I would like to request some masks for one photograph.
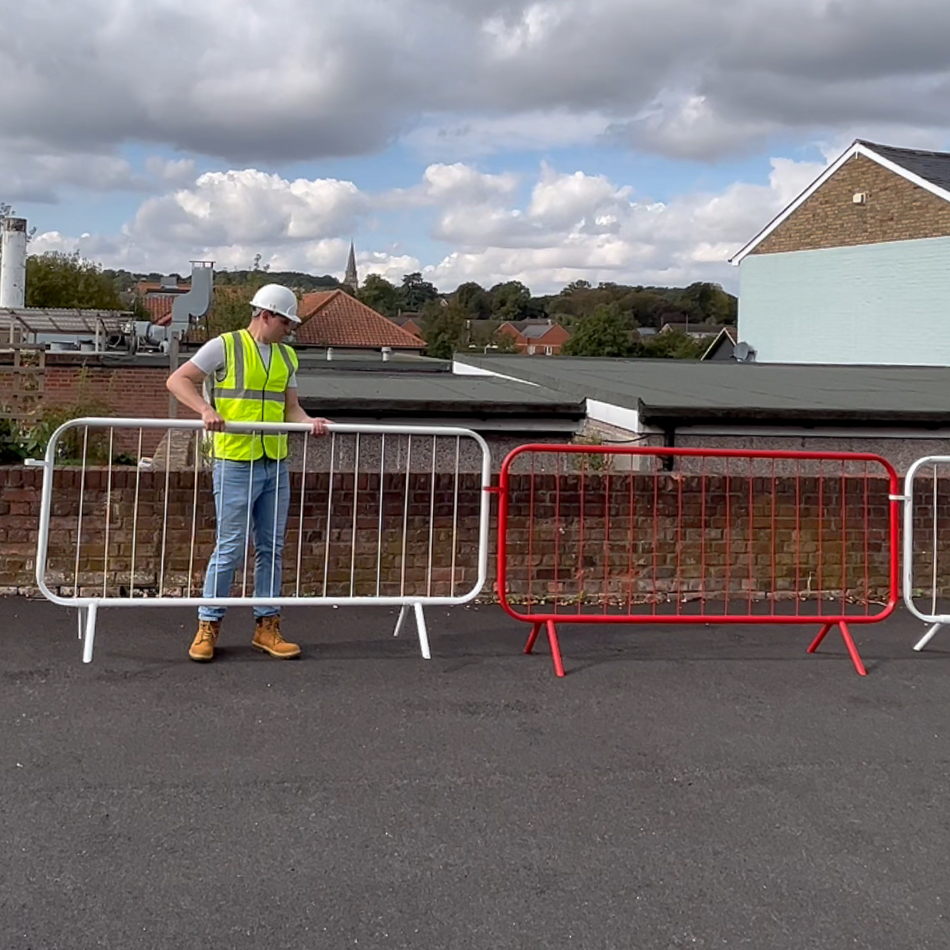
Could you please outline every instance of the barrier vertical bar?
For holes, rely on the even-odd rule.
[[[381,562],[383,527],[384,495],[385,461],[385,432],[381,438],[378,507],[378,523],[377,556],[376,597],[380,595],[381,576]]]
[[[310,433],[306,432],[304,436],[302,455],[302,466],[299,511],[297,557],[295,575],[295,596],[299,597],[300,592],[304,522],[306,484],[308,473],[307,469],[309,440]]]
[[[192,513],[191,540],[188,567],[188,595],[191,596],[194,576],[194,560],[197,532],[198,489],[199,479],[199,463],[201,439],[200,434],[196,433],[195,441],[193,498]]]
[[[82,466],[80,478],[80,493],[78,517],[74,580],[74,595],[77,599],[80,595],[79,574],[80,557],[82,542],[82,532],[84,505],[84,495],[87,458],[88,436],[89,426],[84,426],[82,461]],[[54,473],[52,466],[54,455],[48,459],[49,467],[43,478],[53,481]]]
[[[436,458],[437,450],[436,437],[432,436],[431,459],[430,504],[427,567],[426,576],[426,596],[431,596],[432,574],[432,562],[434,538],[435,508],[436,478]]]
[[[332,521],[332,509],[333,489],[335,478],[335,464],[336,432],[331,432],[331,444],[326,515],[325,532],[324,566],[323,587],[323,596],[327,596],[330,546]]]
[[[794,595],[795,613],[798,617],[800,613],[801,587],[801,459],[797,459],[796,463],[795,494],[796,501],[795,508],[796,527],[795,532],[796,543],[795,548],[795,586]]]
[[[771,577],[771,596],[770,613],[774,616],[776,608],[777,594],[776,540],[777,530],[776,491],[776,471],[775,460],[774,457],[771,461],[771,540],[770,555]]]
[[[656,594],[658,575],[658,553],[660,541],[659,534],[659,473],[654,465],[653,478],[653,518],[652,569],[653,567],[651,594],[651,608],[653,613],[657,613],[658,599]]]
[[[164,579],[165,560],[167,537],[168,512],[170,477],[171,466],[170,461],[170,451],[173,429],[169,429],[167,434],[166,447],[165,486],[161,553],[159,587],[159,596],[163,595],[165,590]]]
[[[404,596],[405,592],[407,549],[409,498],[411,475],[412,436],[410,435],[407,441],[406,467],[404,489],[403,527],[402,538],[401,567],[400,596]]]
[[[580,483],[580,496],[579,547],[576,559],[575,575],[578,585],[576,602],[578,615],[582,612],[585,598],[585,576],[584,561],[586,493],[586,458],[582,456],[581,460]]]
[[[726,516],[725,521],[726,543],[725,585],[724,614],[728,614],[731,600],[732,531],[731,486],[731,459],[726,459],[726,466],[725,487],[726,493]]]
[[[824,559],[823,554],[824,526],[824,488],[823,465],[820,459],[818,465],[818,550],[817,571],[818,593],[818,612],[821,613],[821,606],[824,600],[823,596],[824,584],[823,569]]]
[[[113,450],[113,440],[114,428],[109,429],[107,481],[104,546],[103,561],[103,598],[107,597],[108,571],[109,547],[109,541],[111,522],[112,496],[112,478],[113,468],[112,464]]]
[[[460,481],[460,437],[456,436],[455,478],[454,483],[453,518],[452,545],[451,577],[450,596],[454,596],[456,581],[457,544],[458,524],[458,516]]]
[[[350,596],[354,596],[355,582],[355,563],[357,544],[357,527],[359,480],[360,450],[360,434],[357,432],[355,442],[355,460],[353,494],[353,507],[351,541],[350,576]]]
[[[748,524],[746,546],[748,573],[747,609],[751,614],[753,601],[754,573],[754,540],[755,536],[754,525],[754,503],[753,499],[754,477],[753,459],[749,458],[747,482],[748,486]]]

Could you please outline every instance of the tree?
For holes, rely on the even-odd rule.
[[[631,332],[629,326],[615,305],[600,305],[593,314],[579,321],[571,338],[562,348],[562,353],[573,356],[624,357],[633,355],[636,349],[631,340]]]
[[[215,287],[213,303],[203,322],[208,339],[223,333],[248,327],[251,317],[250,301],[258,289],[268,282],[268,277],[263,270],[251,275],[243,284],[230,284]]]
[[[387,280],[378,274],[368,274],[365,279],[362,286],[358,292],[357,297],[361,302],[385,316],[390,317],[396,316],[400,307],[401,297],[400,290]]]
[[[470,319],[479,320],[489,319],[492,314],[492,299],[490,294],[476,282],[467,282],[460,285],[455,292],[454,299],[467,314]]]
[[[497,284],[491,288],[492,314],[495,318],[508,321],[515,321],[528,318],[532,311],[531,303],[532,299],[529,287],[518,281],[510,281]]]
[[[415,272],[403,276],[402,287],[403,309],[410,311],[421,311],[427,302],[434,300],[438,297],[438,291],[434,285],[423,279],[421,272]]]
[[[677,330],[657,334],[646,342],[643,347],[643,355],[652,358],[697,359],[704,353],[710,343],[709,339],[694,339],[682,331]]]
[[[440,359],[451,359],[454,353],[464,347],[467,336],[467,321],[466,314],[456,302],[445,303],[433,300],[424,305],[422,311],[422,331],[427,344],[426,355]]]
[[[517,345],[514,337],[509,333],[502,333],[497,330],[492,335],[490,339],[490,346],[495,353],[502,354],[514,353],[518,352]]]
[[[70,308],[116,310],[125,309],[117,291],[113,279],[103,273],[99,265],[81,258],[78,250],[70,254],[51,252],[28,257],[26,267],[26,306],[41,308]]]

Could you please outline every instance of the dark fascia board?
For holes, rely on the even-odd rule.
[[[476,401],[418,401],[396,402],[386,399],[318,398],[301,396],[300,401],[305,410],[322,414],[351,415],[417,415],[449,419],[460,416],[485,418],[522,417],[533,419],[547,418],[566,419],[576,421],[586,419],[586,408],[584,403],[554,403],[542,405],[527,406],[523,403],[487,403]]]
[[[642,424],[663,428],[675,428],[697,424],[724,423],[731,425],[822,427],[847,426],[857,428],[867,428],[885,426],[915,428],[935,428],[950,425],[950,410],[939,410],[928,412],[893,410],[877,410],[871,415],[865,410],[802,409],[792,408],[786,410],[771,408],[741,407],[648,406],[640,399],[638,411]]]

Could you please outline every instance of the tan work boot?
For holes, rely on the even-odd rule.
[[[252,641],[252,648],[267,653],[273,657],[281,659],[299,658],[301,651],[298,645],[284,640],[280,631],[280,615],[275,615],[256,618],[255,636]]]
[[[188,655],[192,660],[200,662],[207,662],[213,659],[215,644],[221,629],[221,621],[215,621],[199,620],[198,630],[189,650]]]

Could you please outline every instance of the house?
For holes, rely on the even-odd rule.
[[[729,326],[723,326],[699,359],[706,361],[722,361],[736,359],[736,348],[738,341],[736,328]]]
[[[304,294],[297,310],[303,324],[295,332],[294,342],[297,347],[321,347],[330,352],[377,350],[383,352],[400,351],[420,354],[426,346],[423,341],[342,290],[337,290]]]
[[[422,323],[421,314],[417,312],[403,312],[396,316],[389,318],[392,322],[423,340]]]
[[[134,286],[133,291],[136,297],[143,298],[154,294],[163,295],[176,295],[186,293],[191,289],[190,280],[181,279],[176,275],[161,277],[160,281],[138,280]]]
[[[496,332],[509,337],[514,340],[517,351],[529,355],[558,355],[565,343],[570,339],[571,335],[564,327],[550,320],[528,320],[524,321],[512,321],[501,324]]]
[[[178,297],[189,292],[191,288],[191,281],[179,279],[176,275],[162,277],[159,281],[139,280],[134,287],[134,296],[146,312],[150,321],[155,324],[162,326],[166,326],[171,323],[174,300]]]
[[[950,366],[950,336],[947,313],[950,289],[950,153],[893,147],[857,140],[730,260],[740,267],[738,337],[754,349],[759,362],[924,365]],[[902,334],[892,333],[896,321],[901,321]]]
[[[660,334],[667,334],[676,332],[680,332],[694,340],[700,340],[713,337],[719,333],[721,328],[715,325],[685,322],[681,323],[675,322],[665,322],[658,332]]]

